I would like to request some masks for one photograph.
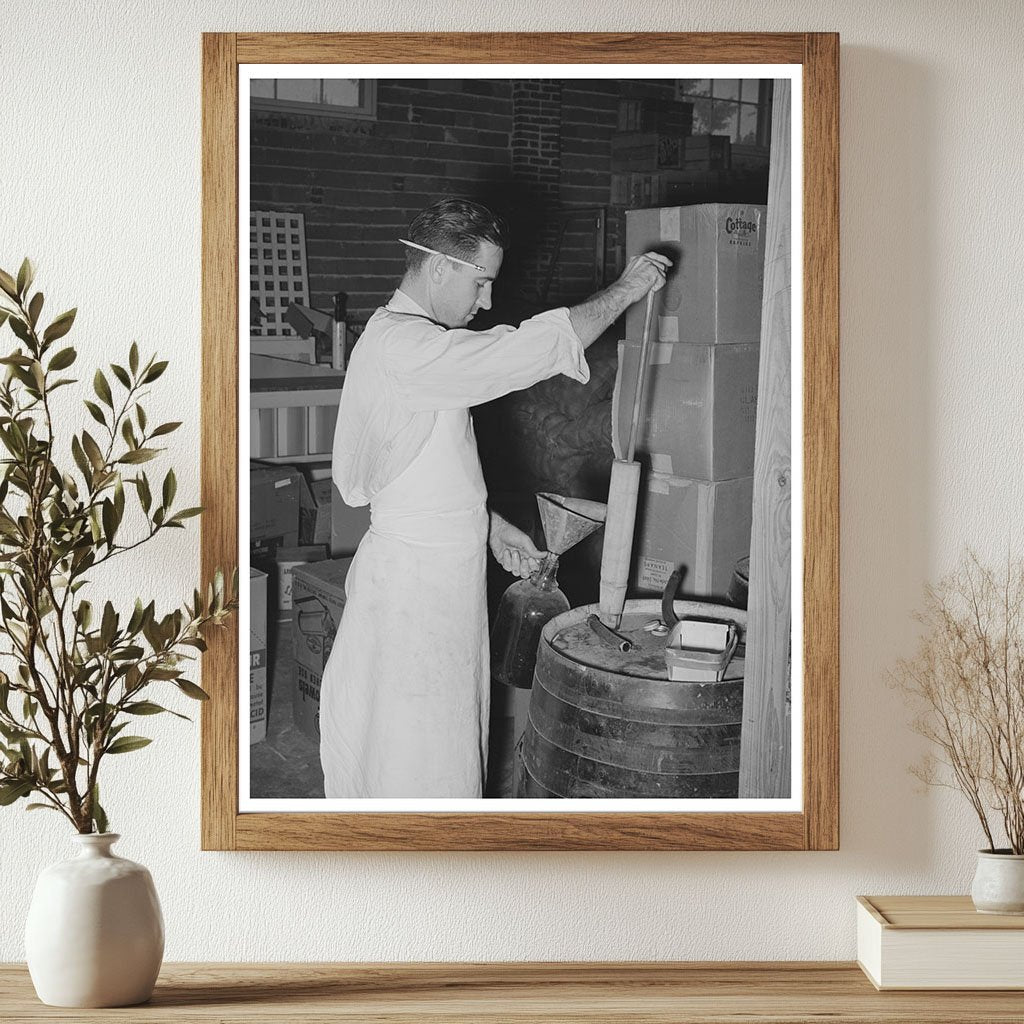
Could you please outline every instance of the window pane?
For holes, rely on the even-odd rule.
[[[735,135],[737,104],[728,102],[721,102],[716,99],[712,105],[710,133],[716,134],[729,135],[731,139],[735,140]]]
[[[741,99],[746,102],[758,103],[759,97],[760,79],[746,79],[741,81]]]
[[[727,99],[739,99],[740,80],[714,80],[713,85],[713,94],[716,99],[722,98]]]
[[[274,79],[252,79],[250,82],[250,97],[274,98]]]
[[[709,95],[710,89],[710,80],[705,79],[701,80],[678,80],[677,91],[680,95],[692,96],[690,95]]]
[[[693,99],[693,122],[691,134],[696,135],[705,135],[712,133],[712,103],[710,99]]]
[[[739,133],[737,141],[741,143],[755,144],[757,140],[757,106],[744,104],[740,107],[740,122]]]
[[[320,103],[320,79],[277,79],[277,99],[303,102]]]
[[[360,79],[324,79],[323,83],[324,87],[324,97],[323,102],[328,104],[349,107],[360,107]]]

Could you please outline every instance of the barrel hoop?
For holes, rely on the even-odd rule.
[[[545,788],[566,798],[587,797],[644,799],[649,798],[688,799],[735,798],[738,794],[738,772],[690,774],[661,774],[640,772],[605,764],[562,749],[548,741],[538,733],[531,722],[527,727],[524,739],[523,758],[526,769]]]
[[[558,661],[552,662],[557,656],[542,648],[535,667],[534,686],[541,685],[565,702],[596,713],[614,714],[634,720],[670,725],[716,725],[739,724],[742,720],[743,680],[708,683],[675,684],[624,677],[613,678]]]
[[[702,725],[683,724],[657,725],[625,719],[620,715],[598,714],[568,703],[553,695],[542,684],[536,686],[531,697],[529,716],[535,729],[548,741],[566,750],[619,767],[660,774],[683,774],[695,772],[734,772],[739,770],[740,724]]]

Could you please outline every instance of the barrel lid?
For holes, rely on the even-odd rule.
[[[573,609],[550,621],[543,634],[554,650],[564,657],[580,665],[631,677],[669,681],[665,658],[666,637],[654,635],[643,628],[660,606],[658,602],[641,600],[627,603],[618,631],[635,643],[631,651],[623,652],[605,642],[592,631],[586,620],[588,613],[597,611],[597,605]],[[726,672],[725,680],[742,679],[744,671],[744,648],[741,643]],[[737,622],[743,629],[746,621],[745,612],[726,606],[715,606],[724,617]],[[687,614],[686,602],[676,602],[677,614]],[[694,604],[693,608],[700,607],[708,615],[708,604]]]

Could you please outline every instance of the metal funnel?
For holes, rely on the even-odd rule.
[[[605,521],[608,507],[605,503],[544,492],[536,496],[542,524],[548,550],[557,555],[561,555],[598,529]]]

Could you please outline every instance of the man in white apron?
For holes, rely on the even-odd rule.
[[[528,536],[489,510],[469,409],[561,373],[584,384],[590,377],[583,350],[631,304],[662,285],[669,260],[653,252],[632,260],[618,281],[578,306],[547,311],[520,324],[475,331],[466,328],[478,310],[491,308],[491,288],[501,266],[507,230],[503,222],[477,203],[452,198],[432,205],[413,220],[406,240],[407,272],[388,304],[374,312],[353,352],[346,374],[334,441],[332,475],[345,502],[352,506],[371,505],[371,525],[357,551],[347,577],[345,611],[323,676],[320,709],[321,755],[327,798],[480,798],[487,755],[489,664],[485,578],[487,546],[507,571],[525,577],[537,568],[541,555]]]

